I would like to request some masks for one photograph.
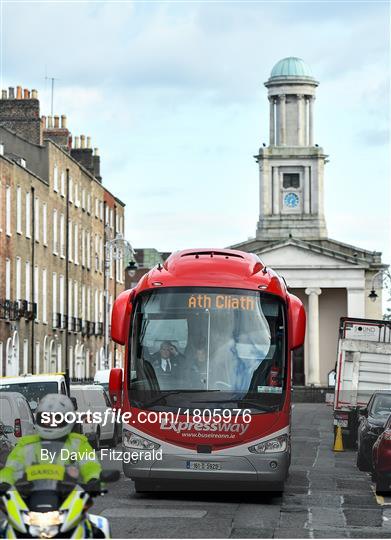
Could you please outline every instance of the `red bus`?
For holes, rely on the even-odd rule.
[[[291,406],[291,371],[292,351],[303,345],[305,334],[305,312],[300,300],[288,292],[285,281],[271,269],[264,266],[256,255],[233,250],[198,249],[177,252],[143,276],[135,288],[121,293],[113,305],[111,335],[114,341],[126,347],[124,369],[111,369],[109,388],[111,397],[123,414],[123,453],[131,457],[123,462],[124,474],[135,481],[136,491],[147,491],[166,481],[206,480],[209,486],[243,485],[250,489],[282,491],[288,472],[291,452],[290,436]]]

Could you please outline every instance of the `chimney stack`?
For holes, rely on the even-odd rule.
[[[67,129],[67,119],[66,115],[61,115],[61,128],[63,129]]]

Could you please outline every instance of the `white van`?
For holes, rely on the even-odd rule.
[[[109,398],[102,385],[92,384],[94,385],[71,385],[71,396],[76,398],[78,412],[100,412],[103,419],[107,409],[112,409]],[[112,415],[109,415],[107,425],[93,423],[91,424],[83,423],[83,433],[92,441],[95,448],[98,448],[102,442],[108,444],[113,447],[117,446],[119,439],[119,430],[116,424],[112,420]],[[90,426],[93,426],[93,430],[90,431]]]
[[[68,395],[68,391],[64,375],[62,374],[46,374],[44,375],[24,375],[17,377],[0,377],[0,392],[18,392],[25,396],[29,404],[32,411],[34,412],[39,402],[46,394],[57,393]]]
[[[96,371],[94,378],[94,384],[97,384],[103,386],[103,387],[107,392],[108,390],[110,373],[111,369],[107,369],[103,370],[100,370]]]
[[[7,436],[11,443],[15,444],[21,436],[30,435],[35,433],[35,425],[33,415],[27,400],[21,393],[15,392],[0,392],[0,420],[4,425],[13,427],[13,433],[7,433]]]

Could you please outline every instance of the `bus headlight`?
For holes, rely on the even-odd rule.
[[[287,447],[287,435],[282,435],[277,437],[257,444],[248,448],[251,453],[261,454],[270,453],[275,453],[282,452],[286,451]]]
[[[134,433],[128,430],[123,430],[123,443],[126,448],[130,448],[136,450],[156,450],[160,448],[160,445],[148,439]]]

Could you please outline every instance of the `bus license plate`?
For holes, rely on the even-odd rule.
[[[212,471],[221,470],[222,468],[221,463],[216,462],[198,461],[187,461],[186,466],[186,468],[191,470],[208,471]]]
[[[334,418],[334,425],[338,427],[342,427],[347,428],[348,426],[348,419],[340,419]]]

